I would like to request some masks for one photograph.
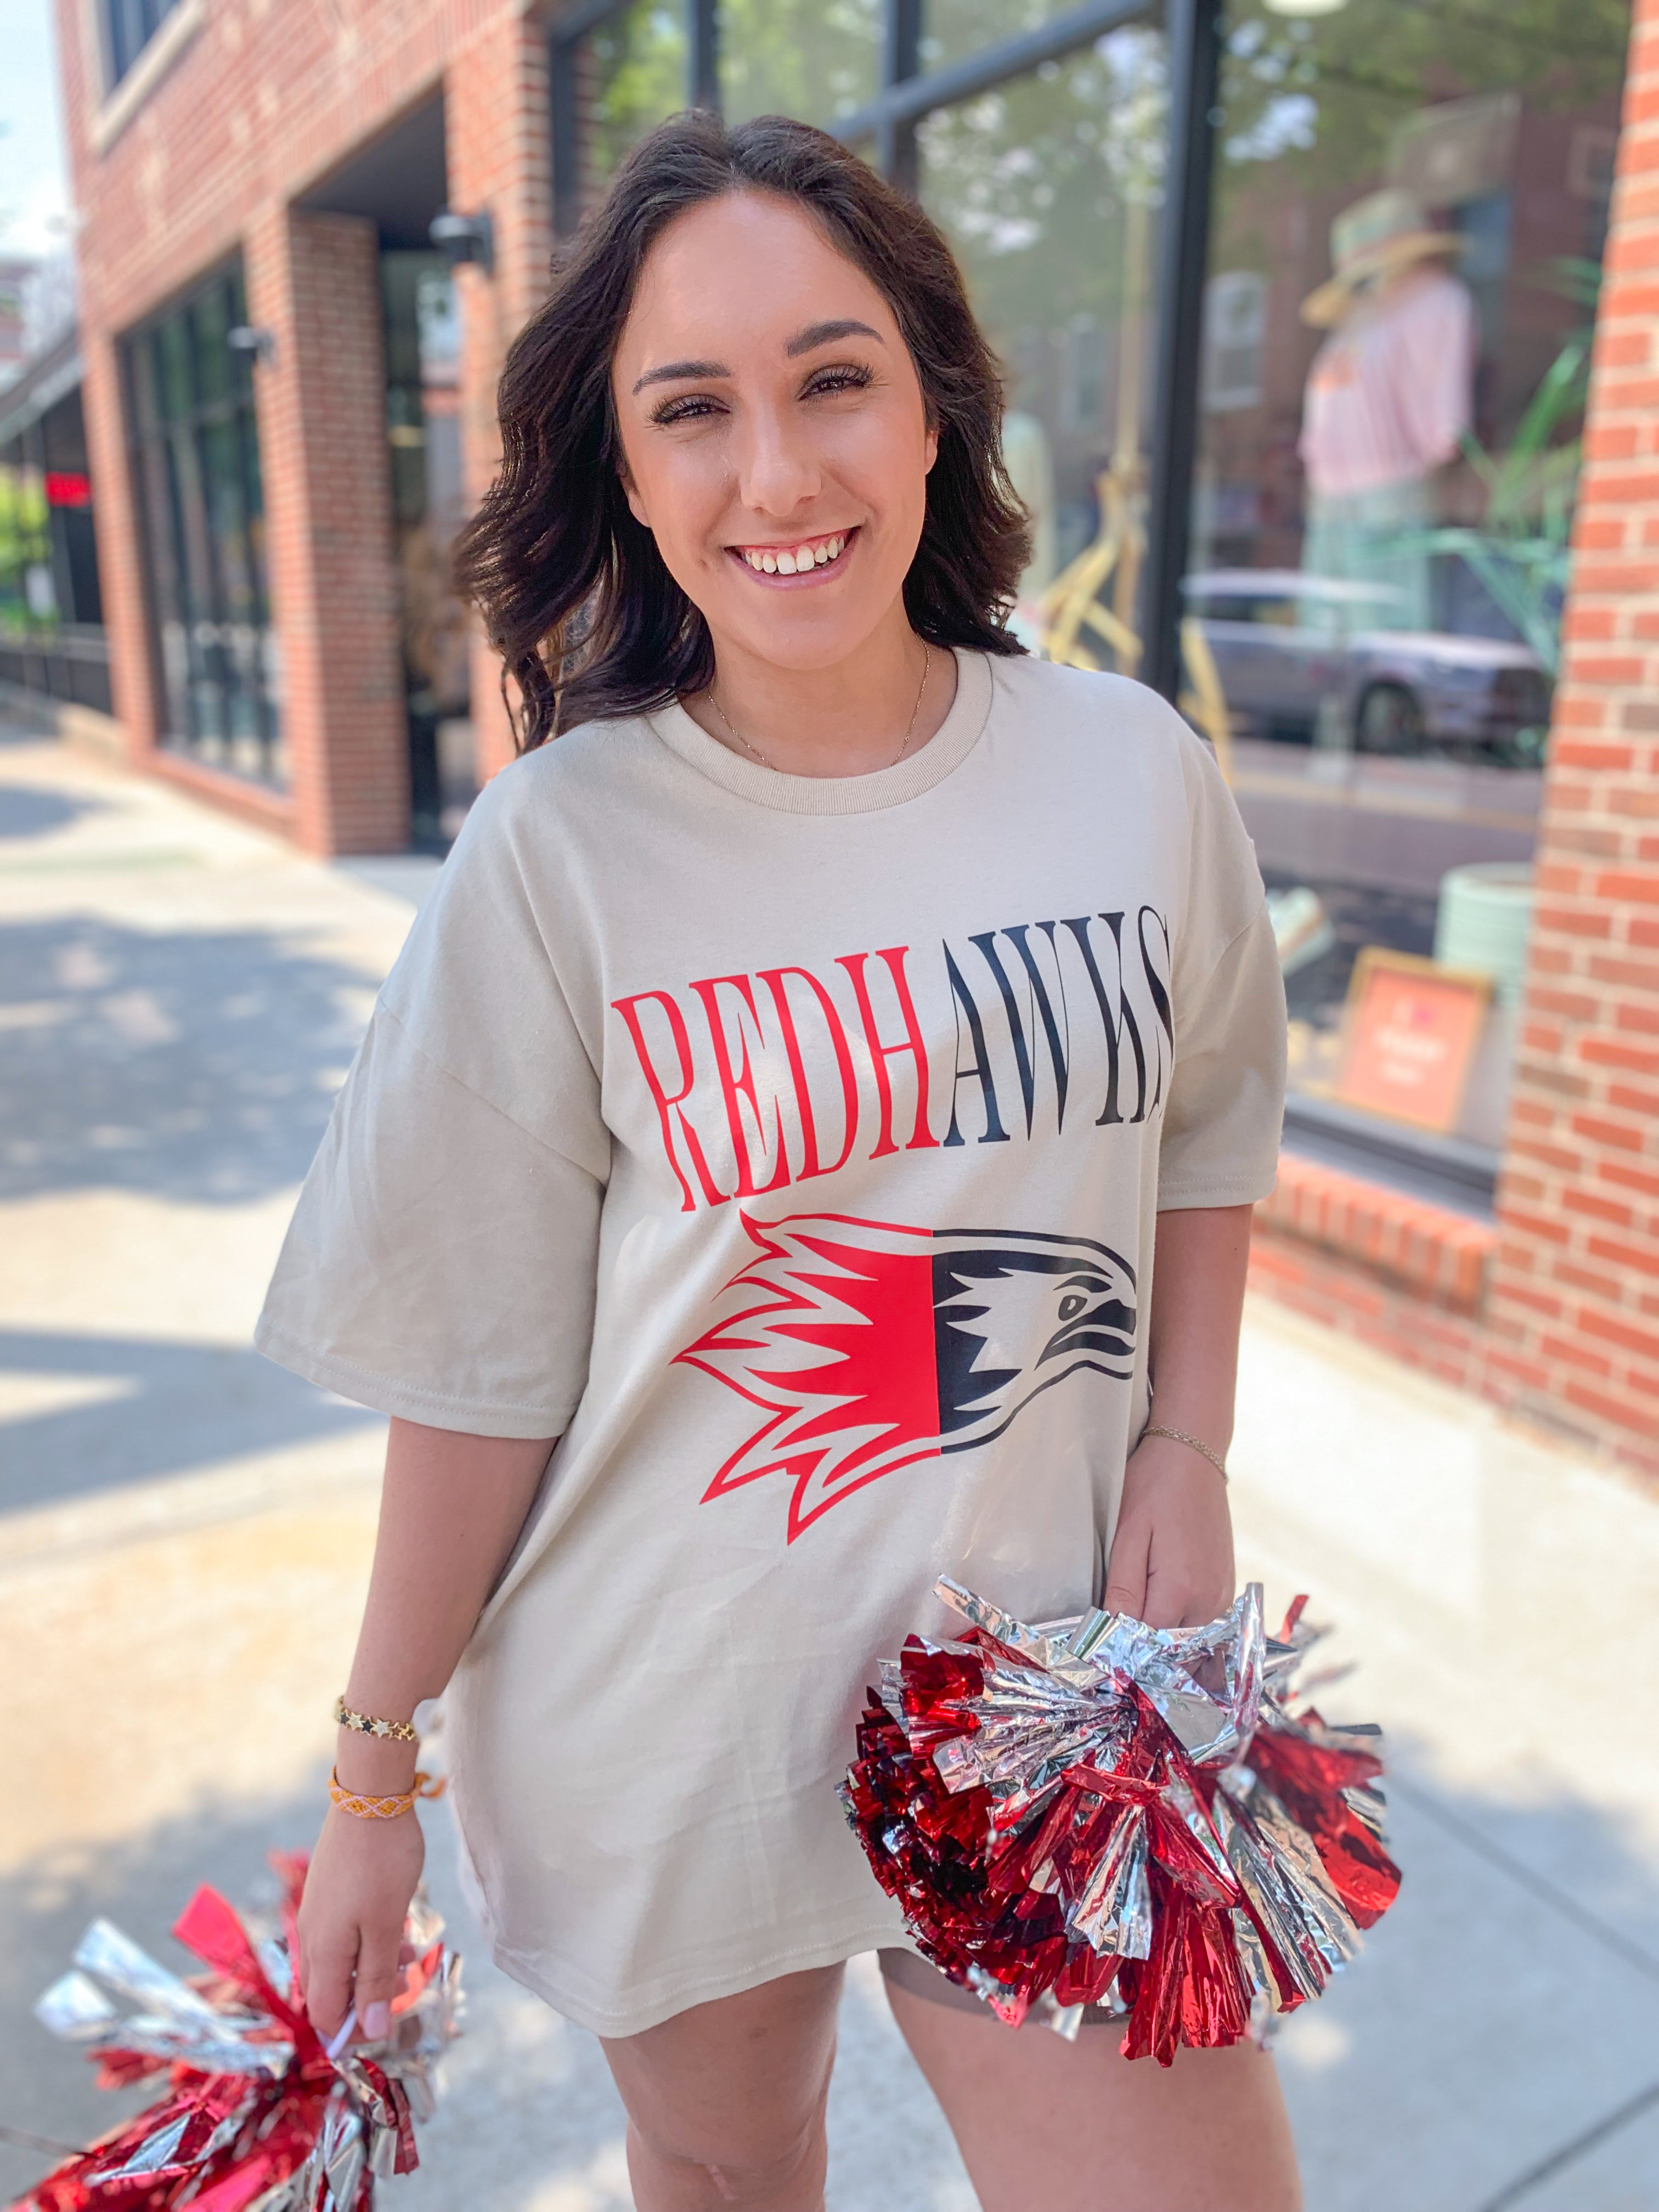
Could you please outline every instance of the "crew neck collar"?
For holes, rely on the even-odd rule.
[[[778,811],[803,815],[856,815],[901,805],[932,789],[966,758],[984,729],[993,697],[993,678],[988,654],[951,648],[957,672],[955,697],[944,721],[926,744],[888,768],[846,777],[810,777],[783,773],[744,757],[703,731],[677,701],[644,718],[656,736],[693,769],[740,798]]]

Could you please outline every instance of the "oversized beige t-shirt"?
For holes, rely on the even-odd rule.
[[[1253,1201],[1273,1183],[1283,1082],[1284,994],[1253,853],[1210,754],[1152,692],[1120,678],[959,653],[956,702],[932,742],[891,769],[840,781],[781,775],[718,744],[681,710],[585,726],[507,766],[479,797],[386,986],[294,1217],[255,1339],[272,1358],[368,1407],[457,1431],[559,1439],[536,1511],[447,1696],[455,1804],[501,1966],[579,2023],[617,2036],[777,1975],[904,1939],[836,1803],[866,1681],[911,1629],[947,1630],[931,1587],[946,1571],[1025,1619],[1073,1612],[1098,1597],[1127,1446],[1146,1417],[1146,1322],[1156,1210]]]

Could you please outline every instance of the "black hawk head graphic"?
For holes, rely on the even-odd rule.
[[[708,1485],[706,1499],[775,1472],[793,1477],[789,1540],[842,1498],[896,1468],[925,1458],[975,1449],[1000,1435],[1030,1400],[1082,1370],[1127,1380],[1132,1373],[1136,1319],[1134,1271],[1121,1255],[1092,1239],[1021,1231],[933,1230],[830,1215],[796,1215],[769,1224],[743,1214],[744,1230],[757,1250],[721,1291],[722,1317],[677,1356],[736,1391],[762,1417]]]

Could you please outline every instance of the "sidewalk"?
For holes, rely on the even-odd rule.
[[[318,865],[181,798],[12,729],[0,744],[0,1650],[5,1700],[0,2125],[73,2141],[115,2117],[73,2051],[36,2030],[27,2009],[97,1911],[166,1954],[165,1929],[199,1879],[252,1898],[268,1846],[309,1840],[370,1549],[384,1424],[260,1361],[247,1340],[290,1205],[370,1004],[431,869],[419,860]],[[1305,2160],[1310,2212],[1653,2212],[1659,2187],[1659,1501],[1500,1428],[1488,1412],[1261,1305],[1249,1316],[1234,1486],[1243,1571],[1266,1581],[1270,1612],[1304,1587],[1360,1665],[1325,1701],[1336,1717],[1382,1719],[1391,1733],[1395,1844],[1407,1884],[1364,1960],[1282,2036],[1282,2069]],[[434,1889],[467,1957],[470,2017],[417,2176],[386,2200],[410,2212],[625,2212],[621,2115],[596,2046],[491,1969],[469,1924],[441,1810],[428,1820]],[[965,2178],[883,2006],[868,1959],[851,1975],[833,2109],[833,2212],[973,2212]],[[50,2161],[0,2141],[0,2198],[16,2193]]]

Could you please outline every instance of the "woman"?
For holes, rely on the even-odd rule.
[[[878,1948],[896,2018],[951,2122],[982,2203],[1002,2212],[1287,2211],[1297,2186],[1272,2063],[1249,2046],[1129,2066],[1113,2032],[1013,2033],[915,1954],[836,1804],[871,1662],[914,1628],[949,1630],[931,1586],[946,1571],[1029,1619],[1106,1601],[1164,1624],[1213,1616],[1233,1589],[1224,1477],[1250,1203],[1273,1183],[1279,1110],[1284,999],[1253,854],[1208,754],[1150,691],[1028,659],[1002,625],[1027,538],[999,457],[1000,386],[947,249],[923,215],[823,135],[773,118],[733,130],[689,115],[638,148],[512,353],[501,390],[504,463],[461,561],[521,700],[523,752],[480,796],[386,987],[294,1219],[258,1337],[273,1358],[392,1417],[379,1544],[346,1707],[384,1726],[445,1690],[458,1818],[502,1967],[601,2039],[629,2114],[629,2172],[641,2212],[725,2205],[798,2212],[822,2204],[824,2108],[844,1960]],[[300,1922],[306,1992],[319,2027],[383,2033],[421,1834],[404,1811],[416,1746],[343,1729],[339,1783],[392,1802],[392,1818],[329,1813]]]

